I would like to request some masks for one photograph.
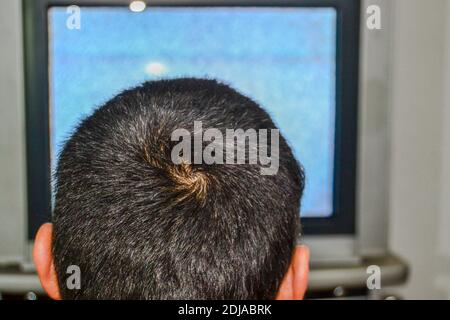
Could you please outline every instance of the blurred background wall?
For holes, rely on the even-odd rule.
[[[26,186],[25,173],[24,136],[25,138],[23,83],[22,28],[21,1],[17,0],[0,1],[0,213],[0,219],[4,219],[0,224],[9,224],[8,230],[0,235],[0,251],[2,256],[14,258],[23,253],[25,249],[23,245],[24,241],[18,241],[25,238],[25,190]],[[14,215],[14,219],[8,219]]]
[[[390,144],[389,179],[389,219],[388,242],[391,250],[407,260],[411,267],[410,281],[404,286],[392,289],[406,298],[450,298],[450,59],[450,0],[378,0],[389,2],[390,11],[382,16],[390,19],[383,32],[389,32],[391,40],[390,60],[390,95],[389,140]],[[25,186],[23,149],[15,142],[24,140],[23,105],[23,94],[21,20],[20,0],[1,0],[0,5],[0,209],[3,214],[23,214],[25,209],[23,195]],[[15,238],[8,235],[0,235],[0,250],[14,254],[25,250],[20,243],[4,241]],[[11,226],[10,235],[24,235],[23,222]]]
[[[392,5],[392,22],[391,75],[391,124],[390,206],[389,241],[390,249],[406,258],[411,266],[410,282],[400,291],[408,298],[450,298],[450,106],[450,0],[393,0]]]

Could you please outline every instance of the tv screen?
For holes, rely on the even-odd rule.
[[[268,7],[151,7],[140,13],[132,12],[127,6],[119,7],[81,7],[79,28],[68,28],[67,21],[70,15],[64,7],[49,7],[48,12],[48,40],[50,149],[51,169],[55,169],[59,152],[79,121],[122,90],[136,85],[147,80],[188,76],[214,78],[224,82],[256,101],[271,115],[304,167],[307,179],[301,212],[303,217],[322,218],[331,217],[335,211],[333,205],[335,158],[336,97],[337,9],[330,7],[307,8],[303,7],[278,8]]]
[[[64,143],[79,122],[112,97],[124,90],[148,80],[182,77],[205,77],[218,79],[258,102],[273,118],[306,171],[306,188],[301,207],[303,235],[348,235],[353,238],[355,231],[356,199],[357,145],[360,12],[360,0],[279,0],[271,2],[264,0],[221,1],[190,0],[157,0],[140,4],[141,13],[129,0],[72,0],[24,0],[24,24],[25,64],[28,236],[32,240],[40,224],[51,221],[52,203],[52,173],[56,167],[58,156]]]

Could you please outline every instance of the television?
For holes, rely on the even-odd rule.
[[[142,2],[119,0],[24,0],[27,183],[28,219],[28,238],[31,242],[39,226],[51,219],[53,174],[61,148],[78,122],[119,92],[148,80],[189,76],[213,78],[228,84],[258,102],[272,117],[306,171],[306,186],[301,208],[302,236],[312,247],[313,257],[345,261],[355,259],[354,240],[357,234],[356,222],[359,68],[360,0],[286,0],[276,1],[254,0],[225,1],[203,0],[159,0]]]

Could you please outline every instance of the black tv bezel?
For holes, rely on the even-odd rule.
[[[217,0],[153,0],[147,2],[148,7],[195,7],[334,7],[337,13],[336,88],[336,113],[333,200],[333,216],[326,218],[302,218],[304,235],[351,235],[355,233],[356,210],[357,139],[358,98],[360,17],[360,0]],[[48,32],[47,27],[48,7],[76,5],[83,6],[120,6],[129,5],[129,0],[23,0],[24,40],[26,127],[28,223],[28,238],[33,239],[40,225],[51,220],[51,180],[50,157],[50,133],[48,71]]]

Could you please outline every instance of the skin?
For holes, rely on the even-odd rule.
[[[52,299],[57,300],[61,300],[61,296],[58,284],[57,276],[52,255],[52,237],[53,227],[51,223],[46,223],[40,227],[36,236],[33,252],[33,256],[39,278],[43,288]],[[309,248],[303,245],[295,247],[290,265],[282,281],[276,297],[277,300],[303,300],[307,288],[309,268]]]

